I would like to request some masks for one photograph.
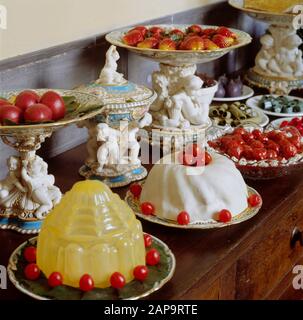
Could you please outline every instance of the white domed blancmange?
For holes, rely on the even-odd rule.
[[[171,155],[167,156],[154,165],[147,178],[141,193],[140,202],[151,202],[155,207],[155,213],[158,217],[176,221],[178,214],[182,211],[186,211],[190,216],[190,223],[204,222],[211,220],[216,220],[216,216],[222,209],[228,209],[234,217],[247,209],[247,200],[248,194],[247,187],[241,174],[232,161],[226,157],[216,154],[212,154],[212,162],[204,167],[190,167],[177,163],[167,164],[166,157],[171,157]]]

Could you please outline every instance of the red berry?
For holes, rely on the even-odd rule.
[[[38,279],[40,275],[40,270],[36,263],[31,263],[26,266],[24,271],[25,275],[25,277],[29,280],[36,280]]]
[[[194,166],[197,162],[197,161],[196,157],[191,154],[184,153],[183,158],[183,165],[188,166]]]
[[[192,144],[190,144],[186,146],[185,153],[193,156],[196,157],[202,153],[202,149],[198,144],[194,143]]]
[[[152,239],[151,235],[147,234],[142,235],[144,236],[144,243],[146,248],[149,247],[151,247],[152,243]]]
[[[225,209],[224,209],[220,211],[219,214],[219,221],[225,223],[230,222],[232,219],[232,214],[230,213],[231,212]]]
[[[30,246],[32,247],[27,247],[24,251],[23,255],[27,262],[32,263],[36,262],[36,247]]]
[[[90,291],[94,289],[94,283],[93,278],[88,274],[86,274],[82,276],[79,282],[79,286],[82,291],[86,292]]]
[[[145,266],[138,266],[134,269],[133,274],[136,280],[143,281],[147,278],[149,271],[147,267]]]
[[[141,194],[142,190],[142,186],[140,184],[136,183],[134,185],[133,183],[130,187],[130,191],[133,195],[135,198],[139,198]]]
[[[155,209],[154,205],[149,202],[145,202],[141,204],[141,212],[145,215],[153,215],[155,213]]]
[[[236,134],[238,134],[242,136],[243,135],[247,133],[247,132],[244,128],[240,127],[239,127],[235,129],[233,133]]]
[[[160,256],[159,252],[155,249],[151,249],[151,250],[147,252],[146,257],[146,263],[151,266],[153,266],[157,265],[160,261]]]
[[[116,272],[111,275],[110,280],[111,286],[116,289],[121,289],[125,286],[126,282],[125,278],[121,273],[117,272]]]
[[[63,278],[61,273],[57,272],[54,272],[49,276],[48,281],[48,285],[53,288],[59,286],[61,286],[63,282]]]
[[[254,194],[252,195],[248,198],[248,202],[251,207],[255,207],[261,204],[262,202],[262,198],[258,195]]]
[[[190,217],[188,213],[184,211],[182,213],[181,211],[177,217],[177,221],[179,225],[188,225],[190,222]]]
[[[256,129],[252,131],[252,133],[255,139],[260,139],[262,136],[262,132],[260,130]]]
[[[205,165],[207,165],[211,163],[212,161],[212,156],[207,152],[205,152]]]
[[[289,121],[285,121],[287,120],[281,122],[283,123],[280,124],[280,128],[283,128],[289,125]]]

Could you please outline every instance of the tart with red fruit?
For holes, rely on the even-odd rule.
[[[239,127],[235,129],[219,130],[213,135],[208,143],[210,149],[226,156],[233,160],[238,168],[245,177],[256,179],[268,179],[283,176],[299,170],[303,170],[303,151],[302,138],[300,133],[296,127],[285,127],[277,130],[273,129],[265,130],[253,127],[247,128]]]

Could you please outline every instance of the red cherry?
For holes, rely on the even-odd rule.
[[[116,272],[111,275],[110,280],[111,286],[116,289],[121,289],[125,286],[126,282],[125,278],[121,273],[117,272]]]
[[[230,222],[232,219],[232,214],[230,213],[231,212],[225,209],[224,209],[220,211],[219,214],[219,221],[225,223]]]
[[[194,166],[197,162],[197,161],[196,157],[191,154],[184,153],[183,158],[183,165],[188,166]]]
[[[149,271],[147,267],[145,266],[138,266],[134,269],[133,274],[136,280],[143,281],[147,278]]]
[[[152,241],[152,239],[151,235],[147,234],[142,235],[144,236],[144,243],[146,248],[149,247],[151,247],[153,239]]]
[[[153,266],[157,265],[160,261],[160,256],[159,252],[155,249],[151,249],[151,250],[147,252],[146,257],[146,263],[151,266]]]
[[[25,275],[25,277],[29,280],[36,280],[38,279],[40,275],[40,270],[36,263],[31,263],[26,266],[24,271]]]
[[[93,278],[88,274],[86,274],[82,276],[79,282],[79,286],[82,291],[86,292],[90,291],[94,289],[94,283]]]
[[[280,128],[283,128],[289,125],[289,121],[285,121],[287,120],[281,122],[283,123],[280,124]]]
[[[205,165],[207,165],[211,163],[212,161],[212,156],[207,152],[205,152]]]
[[[262,202],[262,198],[258,195],[254,194],[252,195],[248,198],[248,202],[251,207],[255,207],[261,204]]]
[[[140,184],[136,183],[132,184],[130,187],[130,191],[133,195],[135,198],[139,198],[141,194],[142,190],[142,186]]]
[[[155,213],[155,209],[154,205],[149,202],[145,202],[141,204],[141,212],[145,215],[153,215]]]
[[[188,225],[190,222],[190,217],[188,213],[184,211],[182,213],[181,211],[177,217],[177,221],[179,225]]]
[[[23,255],[27,262],[32,263],[36,262],[36,247],[30,246],[32,247],[27,247],[24,251]]]
[[[186,146],[185,153],[193,156],[196,157],[202,153],[202,149],[198,144],[194,143],[192,144],[190,144]]]
[[[262,132],[260,130],[256,129],[252,131],[252,133],[255,139],[260,139],[262,136]]]
[[[48,281],[48,285],[53,288],[59,286],[61,286],[63,282],[63,277],[61,273],[57,272],[54,272],[49,276]]]

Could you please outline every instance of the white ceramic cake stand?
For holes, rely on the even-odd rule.
[[[269,24],[269,27],[266,33],[261,39],[262,47],[256,58],[256,63],[254,67],[248,71],[246,78],[249,83],[254,86],[267,89],[272,94],[284,94],[288,95],[291,91],[303,87],[303,65],[302,54],[298,48],[302,41],[296,33],[294,25],[296,14],[290,13],[276,13],[247,9],[244,6],[244,0],[229,0],[229,4],[235,8],[245,13],[253,18]]]
[[[208,110],[212,99],[217,89],[217,84],[209,88],[196,87],[199,81],[195,75],[196,71],[196,64],[201,63],[206,63],[220,58],[234,49],[247,45],[251,42],[251,37],[246,33],[235,29],[231,29],[237,36],[237,43],[231,47],[214,50],[204,50],[200,51],[184,50],[167,50],[149,49],[133,47],[125,44],[122,39],[124,35],[129,29],[117,30],[106,35],[107,41],[119,47],[122,47],[141,56],[160,63],[160,70],[153,73],[152,77],[153,81],[153,89],[157,93],[158,97],[151,106],[150,110],[153,116],[153,123],[149,129],[151,142],[155,145],[160,145],[169,152],[178,149],[188,142],[199,141],[204,142],[206,129],[211,125],[208,116]],[[194,100],[199,100],[199,109],[204,113],[202,122],[195,125],[191,119],[186,119],[182,110],[184,119],[179,119],[179,124],[175,124],[171,115],[167,115],[167,108],[174,109],[173,105],[176,100],[177,96],[185,101],[179,101],[184,105],[188,105],[187,101],[192,101],[191,105],[195,105]],[[190,25],[158,25],[166,30],[179,29],[185,31]],[[204,28],[211,28],[216,26],[200,26]],[[172,106],[167,106],[169,101]],[[180,123],[184,120],[184,125]]]
[[[32,125],[20,125],[0,126],[0,136],[3,142],[16,150],[20,154],[17,156],[11,156],[8,160],[9,173],[5,179],[0,182],[0,229],[12,229],[25,234],[29,234],[38,233],[44,219],[48,213],[61,199],[61,191],[54,185],[55,181],[54,176],[48,174],[48,165],[36,153],[45,139],[51,137],[53,132],[65,126],[85,120],[98,114],[102,108],[97,109],[101,104],[99,99],[92,95],[71,90],[54,90],[62,96],[73,96],[76,102],[83,106],[92,106],[95,111],[89,111],[78,113],[70,113],[63,119],[56,122]],[[17,96],[20,91],[11,91],[7,92],[0,92],[0,96],[9,99]],[[34,90],[40,95],[49,89]]]
[[[207,220],[195,223],[191,223],[187,225],[180,225],[175,221],[167,219],[160,218],[155,215],[145,215],[141,213],[140,206],[140,201],[132,195],[133,194],[128,190],[125,200],[132,209],[137,216],[147,221],[168,227],[183,229],[216,229],[225,227],[241,223],[254,217],[258,213],[262,206],[262,201],[258,206],[254,207],[247,207],[247,209],[238,215],[233,217],[230,222],[226,223],[219,222],[215,220]],[[248,194],[249,196],[253,195],[257,195],[261,197],[257,191],[252,188],[247,186]],[[145,182],[143,181],[141,184]],[[182,211],[182,209],[179,210]]]

